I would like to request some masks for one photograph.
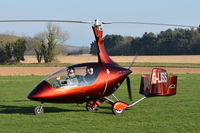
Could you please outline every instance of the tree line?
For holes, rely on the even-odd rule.
[[[105,47],[109,55],[120,55],[128,55],[176,55],[199,55],[200,53],[200,27],[196,29],[182,29],[178,28],[173,30],[172,29],[168,29],[164,31],[162,31],[158,34],[155,34],[151,32],[147,33],[148,32],[144,33],[142,37],[136,37],[116,35],[107,35],[104,37],[104,41]],[[96,43],[95,41],[91,43],[90,52],[90,54],[97,55],[97,50]]]

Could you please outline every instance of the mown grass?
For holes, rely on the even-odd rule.
[[[28,93],[40,80],[44,78],[43,76],[16,76],[12,77],[10,76],[0,77],[0,133],[16,133],[14,132],[43,133],[47,132],[50,133],[64,133],[68,132],[73,133],[81,132],[85,133],[92,132],[103,133],[112,132],[119,133],[123,132],[130,133],[136,132],[143,133],[180,133],[190,132],[195,133],[200,132],[200,104],[199,100],[200,96],[200,89],[199,85],[200,81],[200,74],[182,74],[178,76],[178,85],[177,96],[148,98],[129,109],[121,116],[117,116],[113,115],[109,104],[103,104],[98,112],[87,112],[85,109],[85,104],[55,104],[45,103],[45,114],[36,117],[33,113],[34,107],[39,104],[38,102],[30,101],[25,97]],[[141,97],[138,93],[140,79],[140,75],[131,75],[133,91],[133,96],[135,100]],[[123,85],[117,90],[116,95],[122,100],[129,103],[125,84],[121,84]]]
[[[133,66],[138,67],[171,67],[188,68],[200,68],[200,63],[150,63],[146,62],[144,63],[134,63]],[[1,64],[0,67],[63,67],[67,66],[74,65],[73,63],[15,63],[13,64]],[[130,62],[125,62],[127,63],[123,62],[124,63],[118,62],[118,64],[122,66],[127,67],[132,63]]]

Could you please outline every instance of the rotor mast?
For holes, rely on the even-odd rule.
[[[100,63],[107,64],[116,64],[109,56],[107,53],[106,49],[105,48],[103,40],[104,40],[103,37],[103,23],[97,19],[94,21],[94,25],[92,27],[96,41],[98,58],[98,62]]]

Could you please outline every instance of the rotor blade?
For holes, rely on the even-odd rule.
[[[132,61],[128,68],[129,70],[135,62],[135,60],[136,60],[138,56],[137,57],[137,53],[136,52],[135,56],[134,56]]]
[[[94,22],[90,21],[76,21],[62,20],[0,20],[0,22],[4,23],[5,22],[14,22],[12,23],[17,22],[58,22],[71,23],[79,23],[90,24],[94,24]]]
[[[198,26],[186,25],[173,24],[159,23],[144,22],[138,22],[134,21],[132,22],[111,22],[114,24],[135,24],[146,25],[150,25],[165,26],[169,26],[178,27],[193,28],[198,28]]]
[[[129,79],[128,75],[126,79],[128,92],[129,98],[132,102],[132,95],[131,91],[130,78]]]
[[[102,22],[102,24],[112,24],[112,22]]]

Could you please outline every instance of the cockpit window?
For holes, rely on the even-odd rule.
[[[45,80],[50,83],[50,84],[56,88],[65,87],[85,86],[92,84],[96,79],[98,76],[100,71],[98,66],[90,66],[92,67],[86,66],[82,66],[84,67],[67,67],[60,70],[47,77]]]

